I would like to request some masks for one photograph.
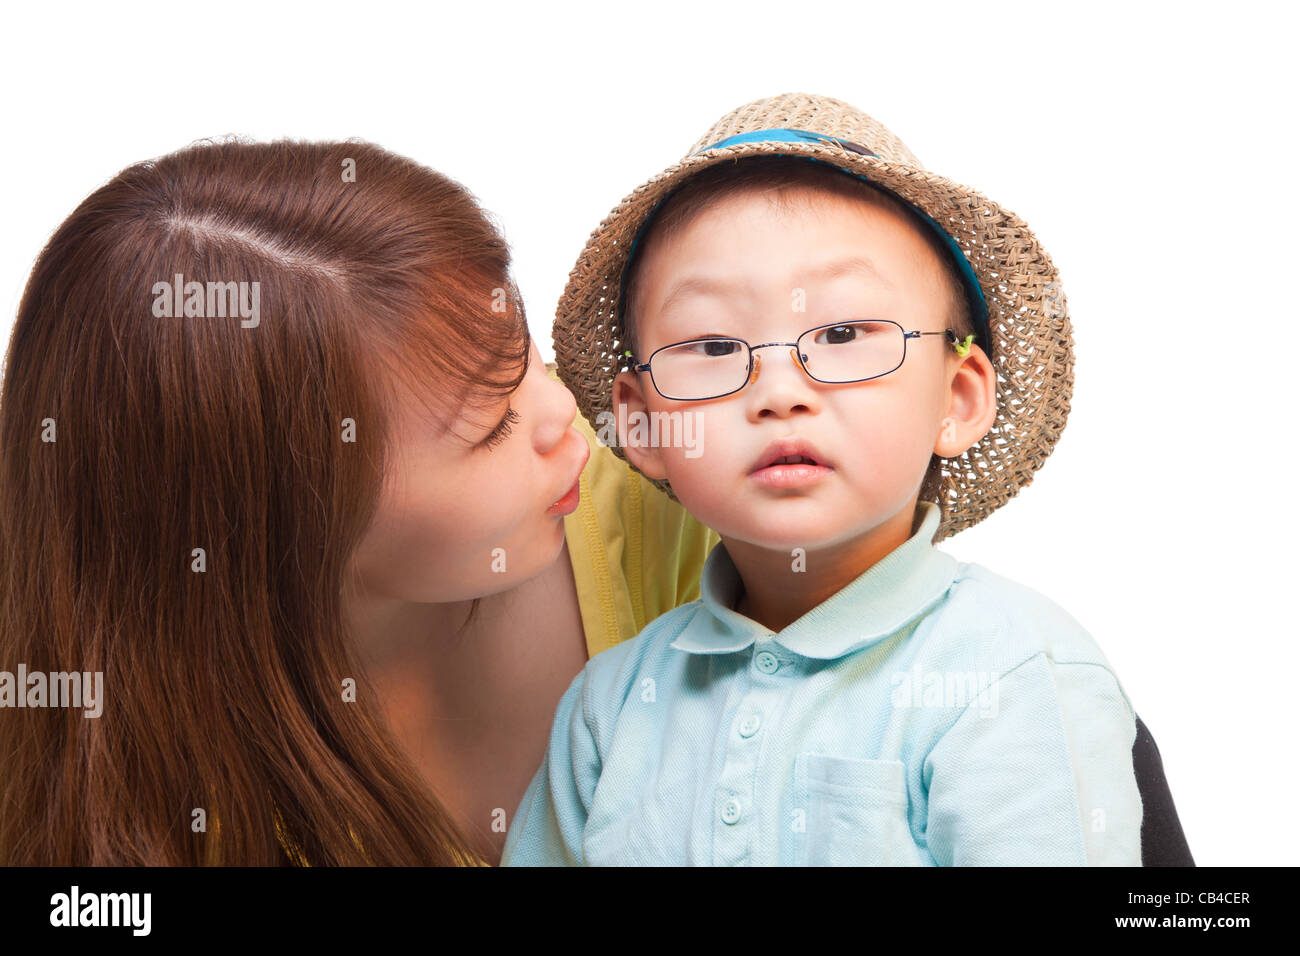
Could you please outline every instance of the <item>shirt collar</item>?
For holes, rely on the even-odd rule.
[[[773,639],[796,654],[815,659],[833,659],[865,647],[899,630],[943,595],[953,581],[958,563],[953,557],[935,548],[931,540],[942,518],[938,504],[920,500],[912,536],[844,588],[777,633],[733,610],[741,586],[740,575],[721,541],[709,553],[702,572],[700,608],[671,646],[691,653],[718,654],[740,651],[756,641]]]

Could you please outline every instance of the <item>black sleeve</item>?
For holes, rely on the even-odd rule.
[[[1143,806],[1143,817],[1141,826],[1142,864],[1147,867],[1162,866],[1190,867],[1195,865],[1182,829],[1165,775],[1159,751],[1154,738],[1139,716],[1136,721],[1136,735],[1133,750],[1133,760],[1136,779]]]

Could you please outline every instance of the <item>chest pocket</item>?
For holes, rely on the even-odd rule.
[[[796,756],[794,806],[804,811],[804,832],[796,834],[796,860],[800,866],[914,866],[923,864],[908,824],[908,797],[902,761],[872,760],[805,752]]]

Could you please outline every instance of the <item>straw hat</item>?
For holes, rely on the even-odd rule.
[[[825,96],[791,93],[750,102],[720,118],[689,150],[686,157],[633,190],[597,227],[582,250],[558,305],[553,334],[559,377],[575,396],[580,409],[596,429],[598,413],[612,410],[612,380],[631,361],[624,353],[621,316],[624,271],[630,254],[654,211],[683,180],[709,166],[751,156],[786,154],[826,162],[871,181],[910,203],[946,239],[965,282],[979,343],[997,371],[997,416],[989,432],[961,455],[947,460],[933,455],[920,498],[937,502],[943,515],[934,542],[978,523],[1028,485],[1055,445],[1068,417],[1073,379],[1073,348],[1071,328],[1056,269],[1030,229],[1018,216],[969,188],[926,170],[906,146],[883,125],[846,103]],[[650,480],[677,501],[666,480]],[[627,460],[617,444],[612,451]]]

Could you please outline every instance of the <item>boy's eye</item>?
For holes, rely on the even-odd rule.
[[[894,326],[882,322],[866,320],[868,321],[851,321],[820,330],[814,338],[814,345],[843,345],[861,341],[869,337],[892,337],[891,333],[895,331]]]
[[[480,446],[487,446],[490,450],[510,435],[512,424],[517,424],[520,420],[520,415],[511,407],[500,423],[495,427],[491,433],[480,442]]]
[[[733,340],[721,339],[702,339],[679,347],[676,351],[695,354],[706,357],[721,357],[733,354],[741,350],[741,344]]]

